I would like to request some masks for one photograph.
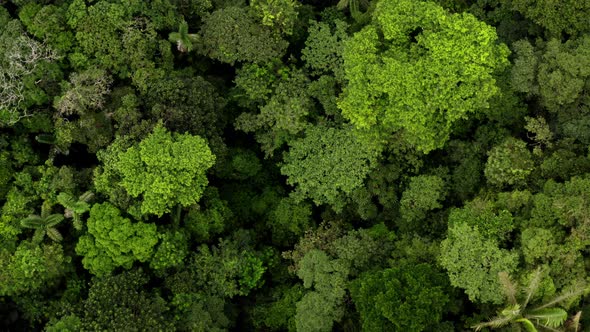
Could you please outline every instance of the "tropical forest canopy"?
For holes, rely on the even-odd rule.
[[[10,331],[261,331],[318,332],[341,331],[589,331],[590,325],[590,147],[590,2],[578,0],[87,0],[0,0],[0,329]]]

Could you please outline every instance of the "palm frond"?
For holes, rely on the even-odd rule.
[[[36,228],[41,228],[44,226],[44,222],[42,218],[40,216],[36,215],[30,215],[26,218],[22,219],[20,223],[22,227],[29,228],[33,228],[38,229]]]
[[[76,202],[72,195],[71,195],[68,193],[62,192],[57,196],[57,200],[59,204],[60,204],[66,208],[71,208],[72,205]]]
[[[527,288],[527,291],[525,300],[523,304],[523,308],[526,308],[533,295],[537,292],[539,286],[542,278],[542,274],[541,268],[537,268],[534,273],[533,277],[530,282]]]
[[[572,299],[582,295],[586,290],[586,288],[582,286],[581,286],[574,289],[564,293],[563,294],[544,304],[534,309],[535,310],[537,310],[551,307],[564,301]]]
[[[514,322],[520,323],[522,324],[527,332],[538,332],[533,323],[529,320],[525,318],[522,318],[517,320]]]
[[[45,227],[48,228],[53,227],[57,225],[64,220],[64,216],[61,214],[54,214],[47,216],[44,220]]]
[[[86,191],[86,192],[79,196],[78,200],[84,202],[88,203],[89,202],[94,198],[94,193],[90,191]]]
[[[71,208],[73,211],[79,214],[81,214],[88,211],[90,209],[90,205],[87,203],[83,201],[79,201],[75,203],[74,203],[72,207]]]
[[[337,9],[342,10],[348,7],[349,1],[347,0],[340,0],[337,5]]]
[[[578,311],[576,314],[571,317],[570,318],[565,324],[567,329],[576,332],[580,331],[581,327],[580,321],[581,317],[582,311]]]
[[[56,242],[61,242],[63,239],[63,237],[59,231],[55,228],[51,227],[46,229],[46,232],[49,238]]]
[[[540,325],[546,326],[552,328],[556,328],[562,326],[566,320],[568,316],[566,311],[560,308],[544,308],[542,309],[534,310],[526,314],[526,318],[536,321]]]
[[[34,244],[38,244],[42,242],[46,232],[42,229],[36,229],[33,236],[32,241]]]
[[[499,280],[503,290],[510,304],[517,304],[516,296],[517,292],[517,284],[512,281],[508,273],[504,271],[498,273]]]
[[[475,325],[474,325],[470,327],[476,330],[474,331],[479,331],[483,328],[487,327],[494,328],[499,328],[507,325],[512,321],[513,317],[503,316],[499,316],[493,318],[486,322],[479,323]]]

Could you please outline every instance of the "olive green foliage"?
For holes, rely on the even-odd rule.
[[[37,245],[23,240],[12,254],[5,249],[0,249],[0,264],[3,268],[0,271],[0,295],[5,296],[13,296],[29,292],[33,293],[54,285],[65,272],[71,257],[65,256],[61,245],[57,244],[47,244]]]
[[[445,198],[445,183],[439,176],[427,176],[425,175],[411,178],[408,189],[403,192],[400,202],[400,212],[403,219],[410,223],[418,222],[424,219],[429,211],[443,207],[440,203]]]
[[[259,113],[242,113],[236,120],[235,127],[246,132],[255,132],[257,141],[262,145],[262,149],[268,156],[272,156],[274,151],[309,126],[308,118],[313,104],[306,86],[311,83],[307,76],[300,70],[282,67],[277,68],[272,64],[262,65],[253,64],[246,65],[237,73],[236,82],[239,92],[243,92],[245,99],[239,98],[238,102],[251,106],[258,105]]]
[[[564,32],[572,35],[576,35],[588,32],[590,28],[588,24],[587,18],[590,13],[590,6],[587,2],[581,1],[569,0],[561,1],[557,7],[552,1],[543,0],[511,0],[506,2],[514,9],[518,11],[528,18],[532,20],[546,29],[554,36],[559,36]]]
[[[290,144],[290,148],[284,157],[284,163],[281,167],[281,173],[288,177],[287,183],[297,187],[292,196],[297,200],[302,200],[309,197],[316,205],[329,204],[334,208],[338,210],[342,208],[345,198],[361,185],[377,159],[379,152],[373,144],[357,137],[351,128],[328,128],[321,126],[314,126],[306,130],[305,138],[297,140]]]
[[[347,33],[348,25],[345,21],[337,20],[333,22],[334,28],[328,23],[318,22],[313,21],[308,30],[309,35],[305,43],[305,47],[302,51],[302,58],[311,72],[316,75],[329,74],[333,73],[338,80],[344,79],[343,62],[343,54],[345,41],[349,38]]]
[[[205,17],[200,34],[203,47],[202,53],[221,62],[232,64],[236,62],[250,62],[261,63],[281,57],[286,50],[287,44],[276,31],[256,23],[256,15],[251,8],[231,6],[217,10]]]
[[[298,9],[301,4],[297,1],[293,0],[254,0],[250,2],[250,6],[256,11],[261,18],[261,23],[265,26],[273,27],[281,31],[287,35],[291,35],[293,32],[293,27],[296,22],[298,14]]]
[[[450,14],[437,5],[429,2],[404,0],[400,1],[383,1],[378,3],[373,16],[373,23],[355,34],[344,48],[344,68],[348,82],[339,104],[344,116],[350,120],[357,128],[375,130],[386,133],[403,129],[405,133],[404,138],[418,150],[426,153],[442,147],[447,140],[456,122],[488,107],[490,98],[498,93],[493,74],[507,66],[508,48],[496,42],[497,38],[494,29],[469,14]]]
[[[90,211],[90,215],[87,221],[88,233],[80,238],[76,247],[76,252],[83,257],[82,262],[85,268],[95,275],[102,276],[109,274],[118,267],[130,268],[135,261],[145,262],[153,256],[154,247],[158,241],[158,236],[155,225],[141,222],[133,222],[129,219],[121,216],[119,210],[110,203],[94,204]]]
[[[144,288],[149,279],[141,271],[130,271],[114,276],[110,276],[100,279],[94,279],[88,291],[88,296],[83,302],[83,314],[80,318],[83,330],[107,330],[142,331],[154,329],[161,331],[173,331],[172,325],[167,313],[169,308],[164,300],[157,294],[152,294]]]
[[[484,170],[487,181],[491,184],[499,186],[512,185],[521,185],[526,183],[527,178],[533,170],[534,166],[532,155],[524,141],[510,137],[499,145],[494,147],[488,154],[488,159]]]
[[[366,272],[353,282],[350,287],[353,301],[361,316],[363,331],[422,331],[434,328],[441,318],[449,299],[445,293],[447,281],[444,274],[437,271],[431,266],[427,264],[419,264],[417,265],[402,265],[376,272]]]
[[[108,148],[98,156],[105,162],[102,173],[97,172],[95,182],[98,191],[107,193],[112,192],[118,185],[127,192],[129,196],[136,198],[141,197],[140,210],[142,214],[154,214],[160,216],[171,211],[176,205],[189,206],[199,201],[208,183],[206,172],[215,163],[215,157],[211,152],[205,140],[196,135],[171,133],[161,126],[157,126],[151,134],[139,143],[123,151]],[[116,183],[112,182],[113,178],[118,179]]]
[[[0,330],[15,331],[430,331],[589,331],[590,209],[590,0],[21,0],[0,0]]]
[[[473,227],[465,223],[458,223],[450,227],[448,236],[441,244],[440,264],[447,270],[449,279],[452,286],[464,289],[471,301],[483,303],[493,303],[498,304],[502,302],[501,287],[497,278],[497,274],[502,271],[514,272],[518,262],[518,254],[498,247],[497,241],[483,237],[477,226]]]

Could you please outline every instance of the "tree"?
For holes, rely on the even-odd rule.
[[[474,302],[499,304],[502,300],[501,287],[496,275],[502,271],[515,272],[518,261],[518,254],[498,247],[497,241],[485,238],[479,231],[477,226],[473,227],[465,223],[459,223],[450,226],[447,237],[441,244],[440,264],[447,270],[451,285],[464,289],[470,300]]]
[[[498,274],[507,303],[507,306],[499,312],[499,315],[486,322],[479,323],[471,327],[478,331],[486,327],[490,327],[494,329],[515,324],[522,324],[527,331],[537,331],[537,328],[553,330],[563,326],[568,316],[567,311],[556,305],[579,297],[587,291],[582,285],[577,288],[547,301],[533,308],[529,308],[528,305],[533,302],[533,298],[535,294],[539,289],[544,273],[539,267],[533,273],[528,286],[525,290],[512,281],[508,273],[502,271]],[[579,318],[581,311],[573,319],[574,324],[573,329],[577,332],[580,328]]]
[[[169,34],[169,41],[176,43],[178,51],[184,53],[193,51],[193,43],[196,43],[198,41],[197,36],[199,35],[193,34],[188,34],[188,25],[186,21],[182,21],[179,26],[178,32],[173,32]]]
[[[140,142],[125,150],[118,144],[114,144],[97,156],[105,163],[101,170],[95,172],[95,184],[98,191],[114,195],[117,187],[124,189],[128,195],[134,198],[140,198],[139,210],[142,215],[153,214],[160,216],[171,211],[176,205],[189,206],[198,202],[202,195],[208,183],[206,171],[214,165],[215,157],[202,137],[185,134],[169,133],[161,124],[154,128],[153,132]]]
[[[356,308],[361,317],[363,331],[423,331],[435,327],[440,321],[445,308],[449,300],[446,290],[448,282],[445,275],[435,270],[430,264],[402,264],[395,267],[383,270],[366,272],[351,283],[350,292]]]
[[[441,202],[444,198],[446,193],[444,180],[437,176],[433,175],[421,175],[411,178],[408,188],[402,194],[400,202],[400,213],[404,221],[405,228],[409,229],[413,228],[412,224],[422,221],[426,216],[429,211],[441,208],[442,206]]]
[[[498,93],[493,74],[505,68],[509,51],[505,45],[497,44],[496,30],[468,14],[449,14],[442,7],[430,2],[404,0],[400,1],[383,1],[378,3],[373,15],[373,23],[355,34],[346,44],[344,52],[344,68],[348,82],[338,104],[344,116],[358,128],[387,135],[403,129],[405,139],[418,150],[426,153],[443,146],[457,121],[468,117],[469,113],[479,112],[488,107],[490,98]]]
[[[281,167],[281,173],[288,177],[287,183],[296,187],[292,195],[298,201],[308,198],[312,199],[316,205],[329,204],[338,211],[343,208],[346,197],[352,193],[354,189],[360,187],[371,169],[375,164],[380,152],[372,143],[358,138],[352,128],[330,128],[319,125],[311,127],[306,130],[306,136],[291,143],[289,151],[284,155],[284,161]]]
[[[531,173],[534,167],[531,153],[528,149],[525,142],[521,140],[510,137],[499,145],[494,147],[488,154],[488,158],[484,172],[489,183],[501,187],[507,185],[522,185],[526,183],[527,178]]]
[[[544,0],[511,0],[506,2],[514,9],[518,11],[531,20],[547,29],[554,37],[560,37],[564,33],[571,35],[578,35],[588,31],[587,18],[590,13],[590,3],[573,0],[567,0],[560,2],[559,7],[550,1]]]
[[[82,224],[81,215],[90,210],[89,202],[94,196],[93,192],[87,191],[81,195],[76,199],[70,194],[66,192],[63,192],[58,195],[57,198],[58,203],[62,205],[65,209],[64,213],[64,217],[73,219],[73,223],[74,227],[78,230],[82,230]]]
[[[275,30],[259,24],[252,9],[245,7],[231,6],[219,9],[204,18],[200,33],[202,44],[202,54],[225,63],[233,64],[237,62],[248,62],[263,63],[281,57],[285,51],[288,44]]]
[[[95,275],[100,276],[108,275],[118,267],[130,268],[135,261],[145,262],[151,258],[158,239],[156,225],[139,222],[132,223],[130,219],[122,217],[119,210],[110,203],[93,204],[87,223],[88,233],[80,237],[75,252],[83,257],[82,262],[85,268]]]
[[[349,37],[347,32],[348,26],[346,22],[339,20],[335,20],[333,26],[327,23],[313,21],[308,30],[309,35],[306,40],[305,47],[302,51],[302,60],[305,60],[306,66],[314,75],[329,74],[333,73],[338,82],[344,80],[343,55],[345,42]]]
[[[250,6],[255,10],[260,18],[263,25],[281,30],[285,35],[291,35],[298,16],[298,10],[301,5],[299,2],[292,0],[254,0],[250,2]]]
[[[36,243],[40,243],[45,235],[46,235],[54,241],[57,242],[61,242],[63,239],[63,237],[59,231],[55,227],[64,220],[63,215],[59,214],[53,214],[49,215],[43,212],[41,216],[35,215],[31,215],[26,218],[21,220],[21,226],[27,228],[31,228],[35,229],[35,233],[32,240]]]

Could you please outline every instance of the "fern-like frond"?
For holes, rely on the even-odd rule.
[[[47,216],[44,221],[46,229],[47,228],[54,227],[64,220],[64,216],[61,214],[53,214],[48,216]]]
[[[71,209],[75,212],[79,214],[81,214],[88,211],[90,209],[90,205],[87,203],[83,201],[78,201],[73,205]]]
[[[527,308],[526,307],[535,293],[536,293],[541,282],[543,273],[542,272],[541,268],[540,267],[535,270],[533,277],[530,282],[527,288],[527,291],[525,300],[523,304],[523,308]]]
[[[66,208],[71,208],[76,201],[75,200],[71,194],[63,192],[57,196],[57,199],[58,203]]]
[[[78,200],[84,202],[88,203],[89,202],[94,198],[94,193],[90,192],[92,191],[88,191],[79,196]]]
[[[522,318],[517,320],[514,322],[521,323],[524,327],[524,329],[528,332],[538,332],[536,328],[533,323],[529,320],[525,318]]]
[[[517,294],[517,284],[512,281],[508,273],[504,271],[498,273],[499,280],[503,290],[510,304],[517,304],[516,296]]]
[[[538,310],[551,307],[564,301],[573,299],[580,296],[586,292],[586,287],[584,286],[579,286],[572,290],[568,291],[548,302],[534,309],[534,310]]]
[[[55,228],[51,227],[46,229],[46,232],[49,238],[56,242],[61,242],[63,239],[63,237],[59,231]]]
[[[581,326],[580,322],[582,311],[579,311],[574,315],[567,321],[565,325],[567,329],[572,331],[577,332],[581,331]]]
[[[36,215],[30,215],[26,218],[22,219],[20,223],[22,227],[28,228],[32,228],[36,229],[44,227],[44,222],[42,218],[40,216]]]
[[[568,316],[566,311],[560,308],[544,308],[542,309],[535,310],[526,314],[526,318],[527,318],[536,322],[540,325],[545,326],[552,328],[562,327]]]
[[[475,331],[479,331],[483,328],[487,327],[494,328],[499,328],[507,325],[513,321],[514,317],[515,316],[506,316],[502,315],[504,316],[498,316],[493,318],[486,322],[479,323],[475,325],[474,325],[470,327],[475,329]]]
[[[35,244],[39,244],[42,242],[46,232],[42,229],[36,229],[33,236],[32,241]]]

